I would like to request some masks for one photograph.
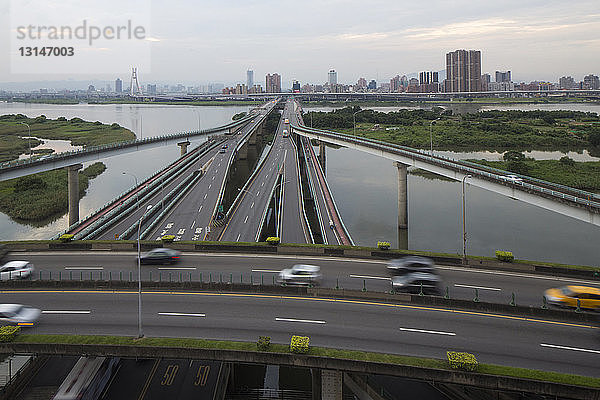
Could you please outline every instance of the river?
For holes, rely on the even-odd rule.
[[[469,254],[494,256],[494,250],[510,250],[516,258],[578,264],[597,265],[600,228],[472,186],[467,185],[467,249]],[[327,177],[344,221],[356,244],[373,246],[379,240],[390,241],[394,248],[398,244],[397,219],[397,172],[391,161],[346,148],[337,149],[327,148]],[[147,136],[197,129],[199,119],[203,128],[224,124],[230,120],[233,114],[248,110],[247,106],[203,107],[164,105],[58,105],[7,103],[0,103],[0,114],[21,113],[31,117],[43,114],[50,118],[62,116],[107,123],[116,122],[140,135]],[[408,175],[409,206],[409,249],[456,253],[462,253],[461,189],[460,183]],[[134,184],[132,178],[121,173],[133,173],[141,180],[177,157],[179,150],[176,146],[165,147],[105,159],[107,171],[91,182],[88,193],[80,202],[80,213],[83,217]],[[47,238],[65,229],[67,224],[66,215],[43,227],[34,227],[19,224],[0,213],[0,240],[42,239]],[[560,104],[480,106],[459,104],[455,112],[471,112],[480,109],[533,109],[554,110],[563,109],[587,111],[600,113],[600,104]],[[498,159],[502,154],[490,152],[466,153],[444,152],[444,155],[461,158],[483,158]],[[534,152],[529,155],[538,158],[560,158],[561,152]],[[598,160],[586,152],[568,154],[578,160]],[[398,109],[393,107],[375,107],[383,112]]]

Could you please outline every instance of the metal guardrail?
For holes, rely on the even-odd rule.
[[[428,163],[438,165],[467,174],[473,174],[504,183],[502,177],[506,175],[506,171],[501,170],[469,162],[460,161],[445,157],[428,155],[421,151],[404,146],[396,145],[373,139],[363,138],[358,138],[353,136],[335,132],[311,128],[304,126],[292,126],[293,129],[298,131],[332,138],[372,148],[381,151],[385,151],[389,152]],[[513,185],[518,188],[526,189],[580,205],[593,208],[600,212],[600,195],[538,179],[533,178],[523,175],[513,174],[525,179],[540,183],[546,187],[525,182]],[[565,191],[573,192],[586,197],[580,197],[564,192]]]

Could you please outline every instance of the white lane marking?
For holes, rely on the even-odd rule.
[[[372,276],[354,275],[350,275],[351,278],[371,279],[386,280],[391,280],[391,278],[387,277]]]
[[[453,271],[457,271],[471,273],[479,273],[486,274],[507,276],[516,277],[521,277],[531,279],[536,279],[556,281],[560,281],[585,284],[588,285],[594,285],[598,283],[596,282],[577,279],[565,277],[549,276],[520,273],[499,271],[495,271],[476,269],[468,269],[460,267],[450,266],[440,266],[436,265],[436,268],[441,269]]]
[[[169,316],[177,316],[196,317],[203,317],[207,316],[205,314],[187,313],[166,312],[159,312],[158,315]]]
[[[263,181],[261,185],[261,187],[264,186],[265,182]]]
[[[207,193],[205,193],[204,198],[205,200],[207,197]]]
[[[325,324],[326,322],[327,321],[317,320],[310,320],[300,319],[284,318],[280,318],[279,317],[275,318],[276,321],[291,322],[311,323],[321,324]]]
[[[271,270],[257,269],[253,269],[250,271],[255,272],[272,273],[278,273],[281,271],[275,270]]]
[[[244,223],[247,223],[248,219],[248,214],[245,218]]]
[[[460,284],[454,284],[455,287],[469,288],[472,289],[489,290],[496,291],[500,291],[503,289],[499,288],[486,287],[480,286],[476,286]]]
[[[184,234],[186,229],[184,228],[180,228],[178,232],[177,231],[177,235],[182,235]]]
[[[198,210],[198,213],[200,213],[203,207],[203,205],[201,205]]]
[[[42,313],[47,314],[89,314],[92,312],[89,310],[43,310]]]
[[[202,230],[202,227],[198,227],[197,229],[196,227],[195,234],[201,234]]]
[[[251,206],[251,210],[253,208],[254,204],[254,202],[252,202]]]
[[[213,181],[215,178],[215,176],[213,176],[212,179]]]
[[[553,348],[559,349],[576,351],[592,353],[600,354],[600,350],[588,349],[563,346],[548,344],[541,343],[540,346],[544,347]]]
[[[260,193],[260,192],[259,190],[257,193],[257,197]]]
[[[209,184],[208,189],[210,189],[212,185],[213,184]]]
[[[239,240],[241,236],[241,232],[240,235],[239,233],[236,239],[236,241],[240,241]]]
[[[162,270],[195,270],[198,268],[194,267],[160,267],[157,269]]]
[[[167,229],[169,229],[173,227],[174,223],[169,223],[164,227]]]
[[[191,225],[190,229],[193,229],[196,223],[196,221],[194,220],[192,225]]]
[[[103,267],[99,266],[80,267],[72,266],[70,267],[66,267],[63,269],[68,270],[103,270]]]
[[[456,333],[452,332],[435,331],[431,330],[426,330],[410,328],[402,328],[401,326],[400,330],[403,331],[421,333],[431,334],[435,334],[451,336],[456,336]]]

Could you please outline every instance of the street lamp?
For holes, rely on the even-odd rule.
[[[29,152],[29,156],[30,160],[32,158],[31,141],[31,132],[29,124],[28,124],[24,122],[17,122],[20,124],[26,125],[28,129],[29,132],[28,137]]]
[[[472,178],[472,175],[465,175],[462,179],[462,216],[463,238],[463,263],[466,263],[467,259],[466,252],[466,243],[467,239],[466,224],[465,200],[465,180],[468,178]]]
[[[355,115],[363,110],[359,110],[353,113],[353,135],[356,136],[355,130],[356,128]]]
[[[432,126],[435,122],[439,120],[441,118],[437,118],[437,119],[430,121],[429,128],[430,126],[430,156],[433,157],[433,150],[432,133]]]
[[[195,110],[196,114],[197,114],[198,122],[198,131],[202,130],[201,129],[201,124],[200,115],[198,110]]]

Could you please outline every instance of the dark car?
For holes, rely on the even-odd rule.
[[[180,253],[175,250],[167,248],[157,248],[142,254],[140,260],[142,264],[174,264],[180,261]]]
[[[422,293],[426,295],[441,295],[442,291],[441,284],[441,278],[436,274],[425,272],[410,272],[403,275],[394,276],[392,279],[392,284],[395,291],[414,294]]]
[[[394,275],[400,275],[412,272],[426,272],[430,273],[435,274],[435,266],[433,260],[425,257],[415,256],[407,256],[402,258],[390,260],[387,267],[388,271]]]

